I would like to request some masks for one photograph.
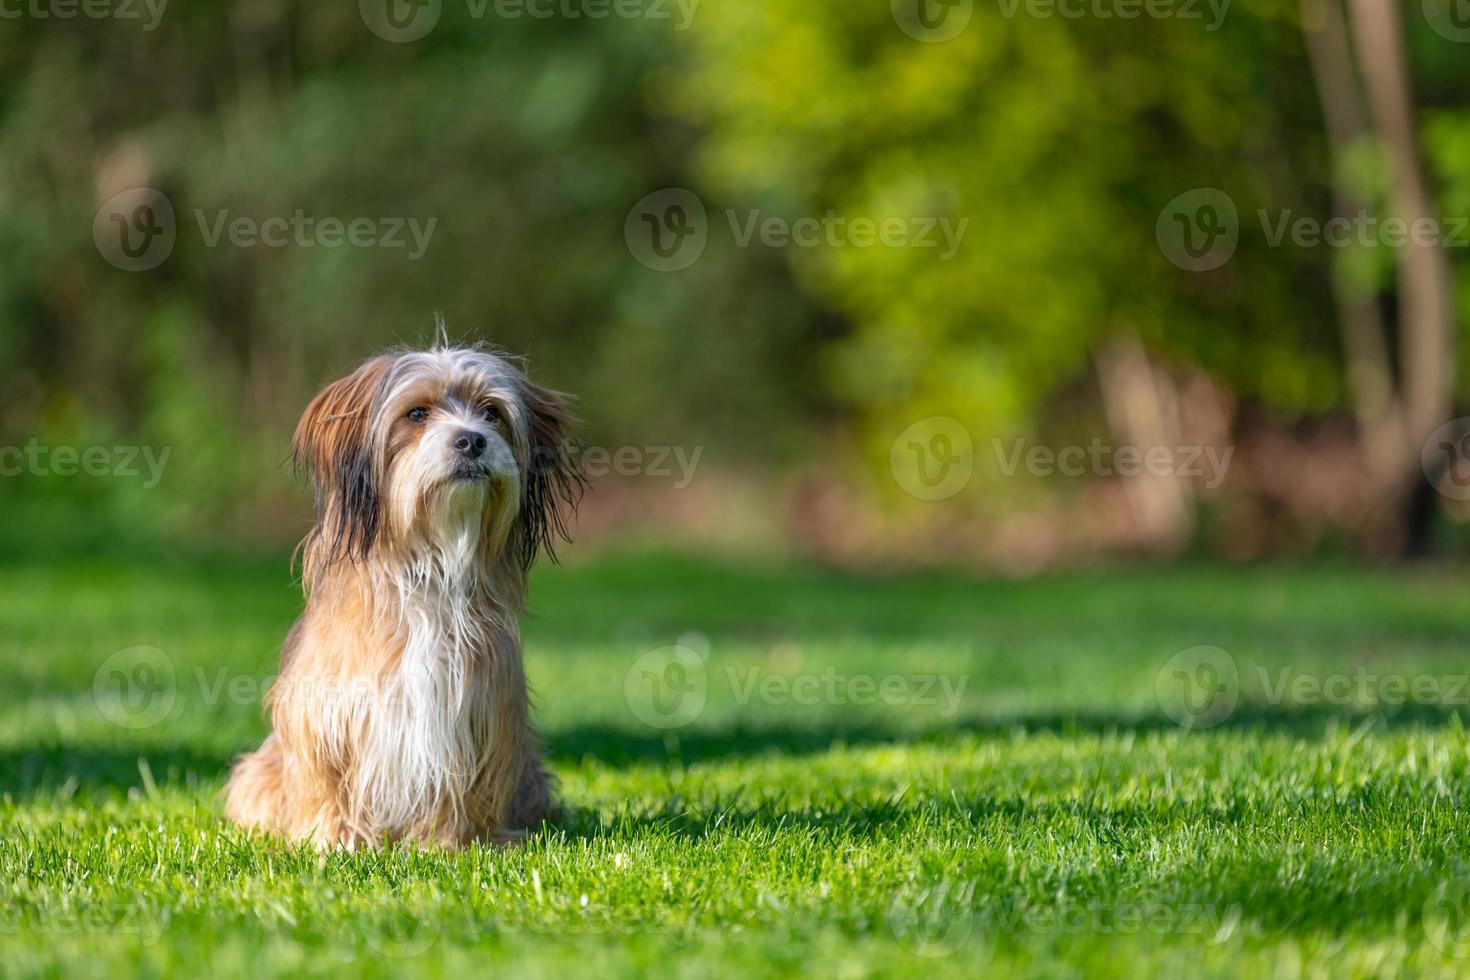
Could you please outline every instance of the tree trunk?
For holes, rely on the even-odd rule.
[[[1389,356],[1387,328],[1377,301],[1375,285],[1356,276],[1351,254],[1341,250],[1333,252],[1330,281],[1343,343],[1347,384],[1358,423],[1365,469],[1385,496],[1396,495],[1403,476],[1403,421]],[[1344,174],[1345,160],[1355,145],[1368,135],[1368,123],[1353,62],[1341,0],[1301,0],[1303,33],[1326,124],[1332,158],[1334,216],[1350,217],[1366,210],[1366,204],[1355,195]]]
[[[1403,407],[1403,475],[1405,491],[1418,477],[1420,447],[1435,428],[1450,417],[1452,411],[1456,338],[1451,266],[1438,240],[1420,244],[1412,234],[1398,254],[1399,339],[1400,343],[1400,401]],[[1439,220],[1421,166],[1401,20],[1402,8],[1391,0],[1349,0],[1350,24],[1360,63],[1373,124],[1383,148],[1389,175],[1390,212],[1411,227],[1419,220]]]
[[[1178,448],[1180,440],[1177,394],[1167,376],[1156,370],[1140,340],[1130,332],[1122,332],[1096,354],[1096,365],[1105,413],[1112,431],[1124,443],[1146,452],[1154,447]],[[1194,527],[1194,504],[1191,486],[1175,471],[1164,473],[1145,472],[1125,478],[1124,490],[1138,543],[1146,550],[1157,555],[1174,556],[1187,546]]]

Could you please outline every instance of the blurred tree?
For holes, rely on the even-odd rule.
[[[1307,14],[1268,0],[1167,7],[1176,17],[1066,16],[1060,4],[1009,2],[924,7],[957,20],[917,19],[918,4],[798,0],[699,5],[686,32],[667,19],[505,17],[498,6],[446,4],[426,37],[396,44],[373,33],[355,5],[214,0],[167,7],[155,29],[110,20],[21,18],[0,34],[0,385],[0,442],[132,440],[173,447],[166,495],[126,486],[0,481],[0,494],[37,496],[55,514],[89,514],[97,538],[116,526],[290,538],[303,511],[279,467],[293,419],[314,388],[379,345],[425,339],[438,309],[456,332],[527,353],[536,377],[581,394],[593,442],[718,446],[708,457],[780,471],[801,458],[867,477],[866,488],[890,504],[904,502],[887,469],[895,436],[931,415],[959,418],[976,439],[977,486],[929,515],[990,517],[1068,493],[1058,481],[1001,480],[994,438],[1062,433],[1081,444],[1108,428],[1119,445],[1178,441],[1201,393],[1240,410],[1216,414],[1283,432],[1351,412],[1359,446],[1350,470],[1311,471],[1311,452],[1253,486],[1349,483],[1366,470],[1400,522],[1415,465],[1407,452],[1470,380],[1464,344],[1455,346],[1444,251],[1306,248],[1271,240],[1276,219],[1372,212],[1470,214],[1470,63],[1430,20],[1369,0],[1303,0]],[[663,274],[640,264],[623,239],[630,208],[652,191],[677,185],[694,190],[709,213],[709,246],[690,268]],[[422,248],[239,245],[214,235],[237,217],[258,223],[299,214],[310,220],[411,219],[429,231]],[[141,186],[159,190],[175,215],[173,249],[147,271],[116,269],[92,234],[108,198]],[[1144,539],[1168,553],[1188,542],[1200,509],[1193,483],[1165,476],[1126,481],[1127,506]],[[762,244],[761,221],[814,217],[823,230],[813,246]],[[914,219],[896,244],[854,242],[852,220]],[[1462,274],[1460,322],[1470,309]]]
[[[1337,181],[1312,78],[1354,71],[1312,31],[1305,47],[1296,12],[1268,0],[1238,1],[1222,19],[1068,17],[1055,5],[950,5],[958,30],[904,22],[903,6],[772,0],[709,9],[672,102],[711,131],[699,155],[708,183],[735,197],[798,213],[970,218],[969,233],[952,261],[920,248],[822,247],[789,251],[799,280],[846,316],[852,330],[827,346],[825,377],[857,415],[867,454],[881,483],[894,435],[927,416],[956,416],[975,434],[982,467],[993,437],[1038,430],[1062,394],[1091,381],[1117,441],[1146,445],[1169,437],[1176,398],[1166,374],[1147,364],[1202,366],[1236,393],[1283,422],[1320,417],[1356,403],[1362,420],[1390,411],[1383,398],[1403,398],[1413,421],[1394,435],[1391,466],[1398,521],[1421,439],[1448,411],[1447,373],[1455,349],[1450,311],[1435,300],[1447,279],[1441,252],[1406,250],[1397,298],[1404,311],[1402,388],[1383,380],[1395,367],[1378,318],[1377,287],[1334,267],[1328,252],[1271,240],[1268,221],[1325,216],[1352,204]],[[1365,200],[1377,208],[1388,190],[1396,214],[1435,213],[1417,168],[1404,61],[1393,5],[1365,0],[1356,12],[1374,130],[1383,137],[1393,166]],[[1229,260],[1182,268],[1167,239],[1168,217],[1201,219],[1218,216],[1240,234]],[[1155,490],[1135,500],[1135,516],[1166,551],[1187,540],[1192,510],[1187,488],[1156,481]],[[992,480],[967,501],[976,508],[1000,508],[1036,492],[1035,484]],[[1365,111],[1329,99],[1328,117],[1353,140]],[[1193,192],[1188,214],[1170,214],[1174,198]],[[1341,338],[1333,311],[1334,282],[1344,325]]]
[[[1337,270],[1339,317],[1344,321],[1348,372],[1362,429],[1366,468],[1382,495],[1389,521],[1399,517],[1414,500],[1433,494],[1421,477],[1421,447],[1452,413],[1457,331],[1450,263],[1441,242],[1412,235],[1395,253],[1397,271],[1399,370],[1396,384],[1381,320],[1363,314],[1360,303],[1368,285],[1350,265]],[[1302,9],[1309,46],[1318,51],[1318,85],[1338,155],[1352,153],[1365,133],[1355,88],[1361,75],[1374,132],[1387,172],[1386,211],[1411,229],[1440,218],[1424,173],[1400,9],[1381,0],[1351,0],[1350,26],[1361,70],[1353,73],[1336,0],[1321,0]],[[1412,521],[1391,531],[1407,531],[1406,544],[1415,551],[1422,547],[1426,524]]]
[[[355,5],[223,0],[168,7],[155,30],[113,20],[9,20],[0,41],[0,122],[7,136],[0,148],[0,383],[27,396],[10,402],[0,420],[7,443],[36,432],[61,442],[98,429],[176,447],[169,474],[170,524],[219,531],[280,528],[270,517],[287,488],[279,467],[294,418],[316,387],[383,345],[425,340],[440,310],[457,336],[489,340],[529,357],[532,373],[591,404],[588,438],[596,442],[724,446],[734,458],[768,459],[789,451],[802,435],[777,424],[805,411],[806,316],[783,266],[758,255],[715,249],[685,276],[666,276],[638,265],[623,242],[623,222],[634,201],[680,179],[694,135],[681,122],[655,119],[644,106],[643,90],[672,57],[673,28],[662,20],[505,17],[496,6],[445,5],[433,31],[414,43],[392,44],[369,31]],[[173,249],[155,269],[114,269],[93,244],[93,215],[113,194],[137,187],[157,188],[176,215]],[[283,247],[232,244],[228,228],[236,219],[350,222],[360,218],[414,221],[429,234],[422,250],[400,224],[401,247],[325,247],[295,238]]]
[[[1058,390],[1092,375],[1095,355],[1115,339],[1138,335],[1157,353],[1207,365],[1239,391],[1290,412],[1321,411],[1341,397],[1329,320],[1319,313],[1323,285],[1303,256],[1269,248],[1260,236],[1242,235],[1236,256],[1218,270],[1196,273],[1174,267],[1156,242],[1157,218],[1171,199],[1198,186],[1223,189],[1242,216],[1302,196],[1302,174],[1316,171],[1310,79],[1293,22],[1274,3],[1238,3],[1215,33],[1199,22],[1042,18],[977,4],[969,27],[941,43],[923,43],[901,29],[884,5],[771,0],[758,5],[726,5],[708,10],[687,79],[673,99],[712,130],[699,155],[710,183],[757,201],[853,216],[944,216],[971,221],[963,245],[951,260],[917,248],[818,248],[790,254],[799,279],[847,315],[853,330],[828,349],[825,377],[859,413],[872,459],[884,460],[894,435],[914,420],[938,414],[962,418],[980,440],[1035,429]]]

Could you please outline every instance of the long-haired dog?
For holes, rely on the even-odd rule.
[[[506,844],[549,811],[552,783],[542,764],[521,657],[518,620],[531,564],[565,529],[585,482],[567,445],[572,421],[564,396],[533,383],[509,361],[484,349],[448,347],[385,353],[322,390],[306,409],[293,438],[292,459],[316,492],[316,522],[302,544],[306,608],[283,642],[281,672],[265,698],[274,729],[259,749],[240,758],[225,789],[227,815],[238,824],[325,846],[373,846],[400,840],[457,845],[478,841]]]

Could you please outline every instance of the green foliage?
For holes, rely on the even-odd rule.
[[[1459,314],[1462,324],[1470,324],[1470,275],[1464,272],[1470,265],[1470,241],[1470,114],[1462,110],[1443,110],[1431,114],[1424,125],[1426,152],[1439,187],[1441,212],[1447,216],[1447,232],[1456,234],[1459,244],[1450,252],[1461,271],[1456,281]],[[1462,343],[1459,353],[1456,389],[1463,390],[1470,386],[1470,344]]]
[[[1069,397],[1090,384],[1098,345],[1132,332],[1179,366],[1203,369],[1286,420],[1341,411],[1347,399],[1329,283],[1332,250],[1270,245],[1258,214],[1328,217],[1331,179],[1321,114],[1292,3],[1236,0],[1218,23],[1202,3],[1202,19],[1029,16],[1027,4],[975,4],[970,26],[942,44],[913,39],[887,3],[790,0],[699,4],[686,31],[673,20],[506,17],[450,2],[427,38],[398,45],[372,35],[351,3],[237,5],[214,1],[170,6],[154,31],[107,20],[14,20],[0,38],[0,383],[10,394],[0,416],[0,443],[82,439],[89,431],[177,449],[170,492],[138,507],[98,491],[97,529],[110,522],[238,536],[278,529],[284,485],[278,467],[294,417],[316,387],[381,345],[426,339],[440,310],[455,333],[526,353],[538,378],[580,394],[594,443],[707,445],[721,465],[780,469],[817,453],[841,472],[887,475],[887,448],[907,424],[934,414],[961,418],[979,440],[1036,431],[1058,403],[1083,408],[1077,431],[1103,432],[1094,401]],[[1467,214],[1463,51],[1405,8],[1430,160],[1446,216]],[[733,228],[757,212],[764,217],[945,218],[964,231],[952,258],[941,248],[738,245]],[[300,211],[313,219],[408,218],[435,224],[422,258],[404,249],[210,246],[219,217],[263,220]],[[710,244],[701,261],[679,273],[654,273],[629,255],[622,228],[634,201],[669,185],[694,189],[709,210]],[[156,186],[175,207],[179,239],[165,263],[146,274],[113,269],[90,240],[96,209],[116,187]],[[1190,273],[1170,263],[1154,238],[1161,209],[1198,186],[1223,189],[1239,210],[1240,248],[1222,269]],[[1353,276],[1392,308],[1392,257],[1383,249],[1353,253]],[[1357,147],[1343,169],[1371,207],[1382,206],[1382,165],[1372,147]],[[58,488],[7,479],[0,492],[38,506]]]
[[[271,5],[242,20],[231,3],[171,7],[154,32],[81,19],[66,29],[22,20],[0,37],[0,123],[8,134],[0,151],[0,381],[16,393],[0,419],[0,443],[20,442],[40,430],[45,405],[60,398],[76,408],[77,428],[49,438],[75,442],[97,418],[135,440],[178,449],[157,524],[218,532],[256,530],[285,490],[279,467],[294,420],[314,390],[383,345],[426,341],[441,310],[456,338],[487,340],[528,357],[533,376],[582,397],[593,443],[730,446],[735,457],[769,459],[800,444],[802,433],[779,426],[803,401],[803,308],[780,269],[764,257],[725,250],[679,278],[638,266],[623,242],[623,221],[633,202],[677,176],[690,139],[681,124],[658,122],[644,106],[643,88],[671,55],[672,29],[659,21],[506,19],[449,3],[436,30],[416,45],[389,44],[368,32],[353,5]],[[422,258],[405,249],[210,245],[219,219],[289,217],[299,209],[312,219],[407,218],[436,223]],[[177,217],[177,240],[165,263],[150,272],[124,272],[104,262],[92,240],[93,213],[113,189],[151,185],[169,197]],[[42,498],[56,487],[8,480],[0,492]]]
[[[1342,402],[1332,315],[1324,302],[1323,260],[1268,247],[1254,219],[1258,208],[1321,213],[1322,135],[1297,24],[1275,3],[1236,3],[1217,32],[1198,21],[1037,18],[1003,15],[1004,5],[977,4],[971,26],[945,43],[919,43],[898,29],[884,5],[773,0],[712,8],[691,41],[698,51],[677,102],[694,118],[713,121],[699,157],[711,181],[744,199],[789,202],[793,208],[877,217],[942,215],[970,219],[968,234],[953,261],[913,248],[815,249],[793,257],[801,280],[849,318],[853,330],[826,350],[827,381],[862,415],[880,459],[902,420],[952,414],[983,436],[1027,430],[1060,389],[1089,375],[1093,350],[1121,330],[1132,331],[1189,363],[1203,363],[1239,390],[1289,412],[1322,411]],[[1194,187],[1220,187],[1237,203],[1242,226],[1240,251],[1225,269],[1207,275],[1171,266],[1155,242],[1155,222],[1169,199]]]

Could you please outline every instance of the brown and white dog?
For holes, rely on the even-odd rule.
[[[395,351],[373,358],[317,395],[296,428],[291,455],[316,492],[316,523],[303,542],[306,608],[283,642],[281,673],[265,698],[274,729],[259,749],[240,758],[225,789],[227,814],[236,823],[326,847],[375,846],[398,839],[459,846],[476,840],[504,844],[547,814],[552,788],[530,717],[518,624],[529,568],[559,535],[585,484],[567,445],[573,420],[563,396],[533,383],[506,359],[481,348],[451,348],[447,344],[425,351]]]

